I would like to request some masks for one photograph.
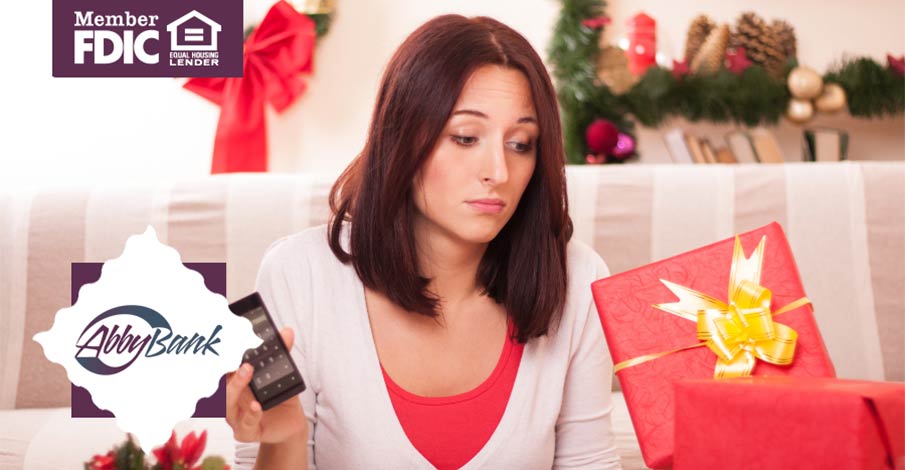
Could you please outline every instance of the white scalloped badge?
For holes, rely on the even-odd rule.
[[[70,382],[88,390],[97,407],[112,412],[120,429],[136,436],[145,452],[166,442],[176,424],[191,417],[198,400],[215,394],[222,375],[238,368],[247,349],[257,347],[261,342],[247,319],[234,315],[229,309],[226,298],[207,289],[201,274],[183,266],[179,251],[160,242],[150,224],[143,234],[130,236],[121,255],[104,263],[100,279],[81,288],[76,304],[57,311],[52,329],[34,335],[49,360],[65,367]]]

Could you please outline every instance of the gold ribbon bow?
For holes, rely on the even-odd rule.
[[[705,346],[715,353],[718,358],[714,373],[715,378],[741,377],[750,375],[757,359],[777,365],[791,365],[794,356],[797,334],[791,327],[773,322],[773,317],[811,303],[805,296],[771,313],[771,290],[759,285],[760,281],[766,236],[764,236],[750,257],[746,258],[738,235],[736,234],[728,290],[728,304],[698,291],[661,279],[662,283],[679,298],[679,302],[652,305],[656,308],[697,323],[697,337],[701,342],[669,351],[647,355],[623,361],[615,366],[616,373],[620,370],[684,350]]]

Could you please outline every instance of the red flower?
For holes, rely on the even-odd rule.
[[[116,470],[115,463],[115,453],[111,450],[105,455],[100,455],[98,454],[94,455],[89,463],[89,470]]]
[[[672,73],[675,79],[678,80],[690,73],[690,68],[689,68],[687,60],[679,61],[673,60],[673,64]]]
[[[611,18],[604,16],[588,18],[582,20],[581,24],[586,27],[590,29],[598,29],[611,23]]]
[[[196,436],[195,432],[191,432],[183,438],[181,445],[177,443],[177,439],[174,431],[170,438],[164,446],[156,448],[152,451],[157,460],[162,470],[174,470],[174,466],[177,464],[182,468],[193,470],[200,470],[201,466],[197,464],[205,448],[207,433],[205,429],[200,436]]]
[[[201,433],[200,437],[197,437],[193,431],[184,437],[181,446],[181,456],[186,467],[191,468],[197,462],[198,462],[204,450],[206,443],[207,432],[206,430]],[[196,467],[200,469],[200,466]]]
[[[897,58],[891,55],[892,54],[887,54],[888,67],[901,75],[905,75],[905,56],[901,56]]]
[[[727,52],[725,62],[727,70],[728,68],[734,74],[739,75],[752,65],[752,62],[747,58],[745,48],[740,46]]]
[[[177,444],[175,430],[171,435],[170,439],[161,447],[156,448],[152,451],[159,465],[161,466],[162,470],[173,470],[173,464],[176,462],[179,455],[179,449]]]

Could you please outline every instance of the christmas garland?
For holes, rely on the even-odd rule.
[[[687,62],[676,62],[672,71],[655,65],[651,67],[626,91],[618,95],[597,77],[597,60],[601,53],[599,39],[607,22],[604,15],[605,2],[601,0],[564,0],[548,52],[556,82],[562,117],[566,153],[570,163],[585,163],[588,155],[596,153],[591,139],[593,123],[600,120],[609,121],[621,132],[633,137],[634,121],[649,127],[659,126],[669,118],[680,117],[693,121],[728,122],[750,126],[777,123],[786,113],[793,98],[785,81],[798,62],[793,56],[783,66],[773,67],[773,75],[764,67],[741,58],[725,67],[720,60],[717,70],[707,73],[689,73]],[[898,115],[905,113],[905,77],[901,60],[890,56],[886,67],[869,58],[846,59],[822,76],[823,83],[834,83],[842,87],[847,97],[849,115],[864,118]]]
[[[327,34],[331,25],[334,8],[332,0],[314,0],[302,2],[301,8],[297,8],[301,12],[313,20],[315,25],[315,31],[317,39],[320,39]],[[258,24],[251,24],[244,31],[244,38],[246,41],[253,31],[257,28]]]

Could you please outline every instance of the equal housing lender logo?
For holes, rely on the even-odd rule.
[[[235,77],[242,76],[243,33],[242,26],[243,5],[241,0],[53,0],[53,76],[58,77]]]

